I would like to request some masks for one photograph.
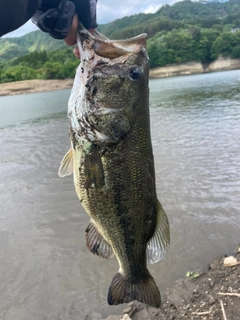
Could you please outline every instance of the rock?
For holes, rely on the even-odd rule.
[[[231,256],[224,258],[223,263],[224,266],[229,267],[236,266],[238,263],[239,265],[239,263],[236,258],[232,257],[234,256]]]
[[[177,283],[173,287],[166,290],[167,295],[167,299],[169,303],[178,306],[184,306],[186,300],[189,300],[192,295],[193,290],[194,292],[195,286],[194,282],[190,279],[181,279],[177,281],[175,282]]]
[[[89,313],[85,319],[86,320],[102,320],[102,315],[100,313],[92,312],[90,314]]]
[[[92,314],[88,315],[88,317],[84,320],[166,320],[165,316],[164,318],[160,317],[161,313],[160,309],[155,308],[142,303],[137,301],[132,301],[134,302],[130,302],[124,310],[121,316],[115,316],[113,315],[109,316],[105,319],[95,317],[91,318]]]
[[[240,254],[240,242],[238,246],[234,251],[236,254]]]
[[[208,303],[209,301],[209,305],[213,305],[216,301],[216,299],[210,295],[209,298]]]
[[[122,319],[125,320],[155,320],[159,319],[158,316],[160,312],[160,310],[156,308],[152,307],[137,301],[133,301],[128,304],[127,308],[123,311],[123,316],[129,316]]]
[[[240,266],[235,265],[240,263],[238,255],[238,260],[233,257],[228,258],[218,257],[210,264],[210,269],[193,279],[189,278],[180,279],[170,288],[165,291],[165,296],[162,302],[161,308],[157,309],[139,302],[134,301],[126,305],[122,315],[113,315],[103,319],[100,314],[91,314],[84,320],[188,320],[202,317],[205,319],[222,319],[222,311],[219,302],[220,298],[223,302],[226,314],[228,319],[240,320],[239,313],[239,305],[238,296],[240,292]],[[223,262],[228,266],[233,264],[237,267],[224,267]]]

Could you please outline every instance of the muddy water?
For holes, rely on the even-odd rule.
[[[109,284],[118,267],[115,259],[104,261],[88,252],[85,246],[85,230],[89,219],[82,208],[75,194],[71,176],[64,179],[58,178],[57,172],[60,161],[69,147],[66,107],[69,90],[11,97],[0,97],[0,245],[0,320],[82,320],[91,311],[101,312],[104,316],[120,312],[123,306],[111,307],[106,304],[106,296]],[[187,270],[202,271],[207,267],[207,263],[219,254],[231,253],[239,241],[240,213],[240,71],[153,80],[150,80],[152,136],[154,150],[158,196],[169,217],[171,228],[171,247],[165,259],[156,265],[150,266],[150,270],[162,292],[177,279],[185,275]]]

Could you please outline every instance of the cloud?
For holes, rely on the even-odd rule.
[[[158,5],[152,5],[148,6],[148,7],[144,9],[143,13],[149,14],[147,13],[154,13],[161,7]]]
[[[112,21],[119,18],[132,15],[139,13],[153,13],[157,11],[161,6],[166,4],[170,5],[180,0],[147,0],[143,1],[137,0],[122,0],[121,2],[117,1],[115,2],[112,0],[98,0],[98,8],[97,15],[99,24],[104,24]]]
[[[147,0],[143,1],[139,0],[130,0],[132,1],[126,0],[119,1],[109,0],[98,0],[97,11],[97,18],[99,24],[105,24],[120,18],[140,13],[153,13],[157,11],[162,5],[167,4],[171,5],[180,0]],[[23,35],[32,31],[37,30],[37,27],[29,20],[25,25],[18,29],[4,36],[5,37],[19,37]]]

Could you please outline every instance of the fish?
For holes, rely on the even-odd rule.
[[[86,247],[94,254],[102,258],[108,259],[115,256],[120,268],[113,278],[108,291],[107,300],[110,305],[116,305],[136,300],[154,307],[160,307],[161,301],[160,292],[154,280],[147,267],[147,263],[155,263],[161,260],[165,254],[170,244],[170,235],[168,218],[161,204],[157,198],[155,178],[154,159],[150,133],[149,92],[148,80],[149,74],[149,60],[146,50],[147,35],[143,34],[126,40],[111,40],[96,31],[92,34],[81,26],[77,35],[77,43],[82,61],[77,69],[68,105],[68,116],[70,124],[70,140],[71,146],[61,162],[58,174],[62,177],[72,174],[77,195],[85,210],[90,217],[89,224],[86,229]]]

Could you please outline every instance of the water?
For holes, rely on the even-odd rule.
[[[101,312],[103,316],[122,312],[123,306],[109,307],[106,302],[107,291],[112,277],[118,269],[116,260],[105,261],[89,253],[85,246],[85,230],[89,220],[76,197],[71,176],[60,180],[57,174],[60,161],[69,147],[68,122],[66,115],[66,107],[70,90],[11,97],[0,97],[0,202],[1,206],[0,213],[0,320],[82,320],[91,311]],[[168,215],[171,228],[171,246],[165,259],[157,264],[149,267],[162,293],[189,270],[204,271],[211,260],[221,254],[230,254],[239,242],[240,209],[240,71],[218,73],[153,80],[150,81],[151,99],[151,124],[155,161],[158,196]]]

